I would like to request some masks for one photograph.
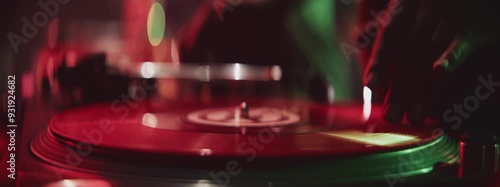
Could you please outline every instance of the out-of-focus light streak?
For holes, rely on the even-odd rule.
[[[234,79],[236,80],[240,80],[241,78],[241,65],[238,63],[237,62],[234,66]]]
[[[193,184],[193,187],[215,187],[216,185],[209,182],[211,181],[203,179],[201,180],[197,180],[199,181],[195,184]]]
[[[171,54],[172,62],[175,64],[179,64],[180,62],[180,60],[177,46],[175,38],[172,38],[171,45]]]
[[[334,104],[335,98],[335,89],[332,85],[328,83],[327,88],[327,94],[328,104]]]
[[[45,187],[112,187],[112,186],[108,181],[97,179],[66,179],[62,180],[50,183],[46,185],[43,186]]]
[[[156,65],[151,62],[144,62],[141,66],[141,76],[144,78],[153,78],[156,74]]]
[[[54,49],[56,46],[58,42],[59,30],[59,19],[60,18],[56,17],[49,23],[48,27],[47,34],[47,42],[48,46],[50,49]]]
[[[200,149],[200,156],[210,156],[212,154],[212,150],[210,149]]]
[[[271,77],[274,81],[278,81],[281,80],[282,76],[282,71],[280,66],[276,65],[274,66],[272,66],[271,71]]]
[[[77,55],[76,51],[68,51],[66,54],[66,66],[70,68],[74,68],[76,66],[77,62]]]
[[[363,118],[365,121],[368,120],[371,114],[372,102],[371,104],[372,96],[372,92],[369,88],[365,86],[363,90],[363,99],[364,103],[363,108]]]

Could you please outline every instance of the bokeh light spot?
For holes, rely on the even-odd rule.
[[[147,23],[147,31],[149,42],[154,46],[158,46],[161,42],[163,38],[165,29],[166,22],[164,9],[160,3],[154,3],[149,11]]]

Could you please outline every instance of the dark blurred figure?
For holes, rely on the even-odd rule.
[[[373,50],[365,76],[365,84],[376,91],[382,92],[387,91],[384,112],[384,116],[387,121],[400,124],[404,117],[412,124],[423,124],[426,117],[434,117],[455,130],[478,131],[485,131],[498,130],[500,122],[497,116],[500,109],[499,93],[494,90],[500,87],[500,66],[498,55],[493,51],[498,51],[499,47],[498,36],[500,17],[496,1],[485,0],[475,1],[458,1],[444,0],[440,1],[424,0],[391,0],[390,4],[398,4],[398,6],[389,6],[389,10],[400,9],[399,13],[391,15],[391,20],[378,37]]]
[[[389,0],[379,0],[375,1],[371,0],[361,0],[357,1],[358,5],[358,10],[357,14],[358,18],[357,22],[358,28],[363,28],[361,29],[369,28],[368,25],[371,22],[375,22],[381,24],[379,19],[384,19],[384,15],[390,16],[389,13],[385,10],[388,5]],[[365,40],[360,35],[368,36],[368,33],[364,32],[365,33],[354,33],[355,35],[353,36],[359,43],[368,42],[367,46],[361,49],[361,53],[359,55],[359,61],[364,69],[368,62],[372,49],[374,38],[371,38],[367,41],[358,41],[361,40]]]
[[[182,62],[197,62],[238,63],[264,65],[280,65],[284,72],[282,82],[286,89],[281,92],[290,95],[308,95],[300,92],[306,90],[313,99],[320,102],[332,102],[332,96],[328,94],[335,88],[335,99],[339,100],[348,99],[352,94],[354,88],[362,90],[360,83],[356,88],[351,80],[352,73],[349,69],[347,63],[342,60],[342,54],[339,53],[335,21],[335,1],[325,0],[314,1],[302,0],[298,1],[286,0],[251,0],[233,1],[218,0],[214,1],[206,1],[195,14],[191,23],[187,25],[181,33],[180,55]],[[263,86],[258,86],[261,83],[257,83],[259,94],[264,94]]]

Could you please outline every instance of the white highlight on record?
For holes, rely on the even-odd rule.
[[[201,149],[200,152],[200,156],[210,156],[212,154],[212,150],[210,149]]]
[[[141,76],[144,78],[153,78],[155,76],[156,72],[156,67],[154,63],[150,62],[144,62],[141,66]]]
[[[76,184],[70,180],[63,180],[62,183],[64,186],[69,187],[76,187]]]
[[[196,184],[193,185],[193,187],[214,187],[219,186],[212,183],[211,182],[211,181],[203,179],[199,180],[198,180]]]
[[[372,102],[371,104],[372,96],[372,92],[369,88],[365,86],[363,90],[363,98],[364,102],[363,109],[363,118],[365,121],[368,120],[371,114]]]
[[[327,95],[328,103],[330,104],[334,104],[335,98],[335,89],[330,83],[326,83],[328,84],[327,87]]]

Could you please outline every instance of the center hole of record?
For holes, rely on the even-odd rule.
[[[201,125],[219,126],[228,127],[260,127],[283,126],[295,124],[300,121],[300,116],[292,112],[287,110],[267,107],[257,107],[249,108],[246,115],[242,115],[242,110],[237,107],[227,107],[225,108],[214,108],[196,111],[187,114],[186,118],[186,122]]]

